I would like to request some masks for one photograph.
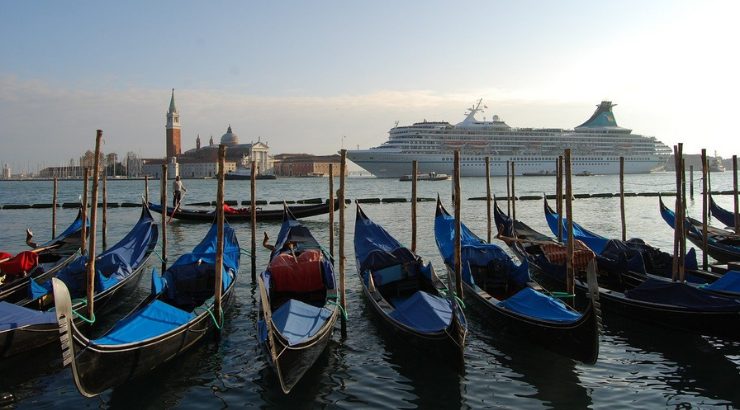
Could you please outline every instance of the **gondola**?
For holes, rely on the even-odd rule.
[[[157,243],[158,229],[148,208],[144,204],[138,221],[131,231],[115,245],[98,255],[95,260],[94,313],[97,318],[110,311],[131,296],[139,284],[143,269]],[[59,335],[54,313],[47,311],[55,305],[50,281],[40,284],[29,278],[30,284],[28,297],[14,304],[0,301],[0,358],[21,354],[42,347],[52,348]],[[64,282],[70,290],[75,301],[73,308],[78,313],[74,318],[81,326],[84,320],[90,321],[95,319],[89,315],[86,304],[87,276],[87,267],[88,257],[85,255],[78,258],[52,277]]]
[[[706,292],[688,284],[650,278],[633,287],[626,282],[605,278],[599,263],[600,257],[596,255],[599,284],[598,295],[601,306],[608,319],[609,315],[616,315],[657,326],[669,327],[683,331],[726,338],[732,340],[740,340],[740,300]],[[525,258],[533,264],[536,277],[545,285],[556,290],[565,290],[565,268],[560,260],[547,249],[548,244],[553,244],[555,251],[560,244],[519,221],[499,222],[510,218],[497,208],[497,224],[503,237],[514,238],[508,241],[512,249],[521,257]],[[590,298],[589,284],[582,279],[582,270],[575,265],[576,275],[574,282],[577,296],[582,300]],[[580,249],[589,249],[585,245]]]
[[[483,241],[461,223],[461,262],[464,299],[486,318],[495,330],[505,330],[532,343],[583,363],[592,364],[596,362],[599,350],[599,318],[592,302],[581,314],[550,295],[530,278],[528,261],[524,260],[519,266],[500,246]],[[435,240],[450,274],[454,276],[454,218],[449,215],[438,198],[435,221]]]
[[[8,271],[4,266],[0,266],[0,271],[5,274],[0,290],[0,301],[5,301],[9,303],[15,303],[25,298],[27,294],[27,290],[30,283],[28,278],[33,278],[40,283],[46,281],[76,258],[79,254],[82,241],[81,233],[82,223],[82,209],[80,209],[74,221],[60,234],[48,242],[38,245],[32,250],[19,253],[16,257],[30,256],[33,261],[33,266],[28,270],[14,274],[8,274],[14,270]],[[5,262],[11,263],[12,259]]]
[[[740,261],[740,236],[731,231],[709,226],[707,226],[707,254],[719,262],[724,263]],[[685,218],[686,236],[695,246],[703,248],[703,234],[704,224],[700,221],[690,217]],[[661,216],[668,225],[675,229],[675,213],[666,207],[661,198],[659,198]]]
[[[727,210],[719,206],[710,195],[709,198],[709,211],[712,216],[725,225],[729,229],[734,229],[735,225],[735,214],[733,211]]]
[[[152,289],[150,295],[135,308],[128,316],[117,322],[111,330],[97,339],[89,339],[82,334],[75,324],[68,290],[62,282],[54,279],[54,291],[59,332],[63,349],[64,365],[71,364],[76,385],[82,395],[91,397],[137,377],[176,357],[202,339],[213,329],[223,325],[223,313],[232,305],[239,266],[240,250],[234,230],[226,224],[223,231],[222,307],[220,315],[215,311],[214,292],[216,280],[218,225],[214,223],[201,241],[190,253],[182,255],[159,277],[155,268],[152,275]],[[221,322],[215,320],[220,316]]]
[[[624,241],[617,239],[606,238],[583,227],[577,223],[573,222],[574,238],[584,243],[599,256],[599,270],[605,273],[611,272],[608,277],[599,281],[616,280],[620,282],[627,282],[628,286],[634,287],[651,277],[664,278],[671,278],[673,273],[673,255],[667,252],[662,251],[639,238],[634,238]],[[721,278],[719,274],[699,269],[695,248],[690,248],[684,257],[685,280],[690,283],[700,285],[712,283]],[[558,216],[545,199],[544,204],[545,217],[553,235],[557,235],[558,227]],[[567,229],[566,224],[567,220],[563,219],[563,232]]]
[[[284,204],[284,219],[267,267],[258,277],[260,300],[256,325],[259,344],[265,352],[272,367],[278,376],[282,390],[287,394],[322,353],[330,340],[339,314],[338,288],[332,258],[319,244],[308,229],[299,223],[288,207]]]
[[[215,210],[196,210],[179,208],[173,213],[174,207],[167,207],[167,214],[175,219],[186,221],[212,222],[215,218]],[[290,206],[290,210],[295,218],[302,218],[319,215],[328,214],[330,211],[330,206],[327,202],[322,204],[302,205],[298,205]],[[225,219],[231,222],[242,221],[251,221],[252,217],[250,208],[233,208],[224,204]],[[282,221],[283,217],[283,209],[264,209],[257,207],[256,218],[257,222],[268,221]],[[162,208],[161,204],[156,204],[150,203],[149,205],[153,212],[162,213]],[[335,201],[334,211],[339,209],[340,203]]]
[[[464,372],[464,345],[467,329],[465,317],[455,296],[439,279],[431,263],[424,263],[421,258],[402,245],[382,227],[369,219],[357,204],[354,241],[357,271],[365,294],[382,321],[406,343],[428,353],[433,359],[449,364],[459,372]]]

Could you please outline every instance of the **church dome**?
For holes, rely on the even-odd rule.
[[[238,137],[237,135],[233,133],[230,124],[227,131],[221,138],[220,144],[227,146],[237,145],[239,144]]]

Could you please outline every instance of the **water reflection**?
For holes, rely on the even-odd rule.
[[[657,333],[653,327],[621,318],[612,318],[605,328],[606,336],[610,338],[610,342],[615,344],[622,343],[636,355],[628,365],[646,367],[645,371],[635,371],[643,376],[665,384],[664,391],[677,403],[668,403],[679,405],[684,395],[714,399],[713,405],[724,405],[736,408],[740,407],[740,395],[737,390],[740,385],[740,376],[737,363],[728,358],[740,355],[740,344],[736,343],[668,329],[662,329]],[[652,389],[658,388],[652,383]]]
[[[384,388],[393,393],[396,399],[413,405],[418,408],[459,408],[463,399],[461,377],[453,368],[448,366],[440,360],[404,343],[378,316],[368,301],[362,298],[361,306],[364,316],[370,319],[371,324],[375,330],[373,335],[378,344],[377,348],[384,352],[383,358],[387,363],[389,370],[394,370],[398,374],[388,381]]]
[[[491,393],[500,397],[491,397],[490,401],[517,403],[516,399],[524,397],[531,398],[552,408],[587,408],[593,405],[589,389],[585,387],[579,378],[579,366],[589,367],[531,344],[521,342],[507,333],[498,333],[483,322],[483,318],[476,314],[469,314],[471,327],[470,334],[474,335],[470,340],[468,351],[476,355],[480,355],[479,361],[485,359],[485,366],[493,367],[490,371],[496,377],[520,381],[520,385],[504,389],[498,388]]]

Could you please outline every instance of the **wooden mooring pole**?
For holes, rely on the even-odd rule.
[[[487,195],[486,199],[487,203],[487,242],[491,244],[492,238],[492,194],[491,190],[490,169],[490,157],[486,156],[485,160],[486,166],[486,189]]]
[[[160,179],[160,200],[163,211],[161,215],[162,218],[160,228],[161,228],[162,248],[162,257],[161,274],[164,274],[167,267],[167,200],[167,180],[168,164],[162,164],[162,175]]]
[[[460,299],[463,298],[461,249],[461,208],[460,165],[460,151],[456,150],[454,153],[454,179],[453,184],[455,196],[454,206],[455,223],[454,252],[454,273],[456,285],[456,290]]]
[[[87,312],[89,320],[95,321],[94,311],[95,279],[96,272],[95,268],[96,246],[96,232],[97,210],[98,188],[100,174],[99,167],[100,147],[102,140],[102,130],[97,130],[96,135],[96,142],[95,155],[93,163],[93,175],[90,226],[90,238],[88,252],[87,275]]]
[[[222,300],[223,266],[224,240],[224,195],[225,173],[225,157],[226,145],[220,144],[218,150],[218,175],[217,198],[216,216],[217,220],[217,239],[216,250],[215,271],[216,275],[214,287],[214,297],[216,329],[220,330],[223,321]],[[253,170],[252,178],[254,178],[254,167]]]
[[[412,194],[411,203],[412,201],[411,210],[411,225],[412,229],[411,236],[411,252],[416,254],[417,244],[417,185],[418,161],[414,160],[412,163]]]
[[[251,234],[252,238],[250,251],[251,255],[250,259],[251,261],[251,275],[252,283],[255,283],[257,271],[256,260],[256,225],[257,227],[256,218],[256,161],[253,160],[251,164],[250,186],[251,204]]]
[[[347,150],[342,148],[340,163],[340,186],[338,198],[340,202],[339,213],[339,257],[340,289],[340,304],[345,314],[342,315],[341,330],[342,338],[346,338],[347,334],[346,305],[346,282],[345,267],[346,263],[345,250],[345,204],[346,160]]]

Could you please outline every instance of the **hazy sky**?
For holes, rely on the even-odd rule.
[[[181,117],[183,151],[195,147],[195,138],[220,140],[230,124],[242,143],[260,139],[269,145],[271,154],[291,152],[330,154],[343,148],[365,148],[381,144],[396,121],[404,126],[424,119],[460,122],[466,109],[481,97],[488,108],[478,119],[499,115],[512,127],[573,127],[588,119],[601,99],[610,99],[618,105],[614,110],[618,125],[657,138],[670,146],[683,142],[685,153],[699,153],[702,148],[725,157],[740,153],[735,99],[739,90],[740,2],[736,1],[422,1],[174,1],[2,1],[0,9],[0,162],[12,165],[14,173],[67,163],[94,148],[96,129],[103,129],[103,152],[124,155],[130,151],[145,157],[165,156],[165,117],[173,87]]]

